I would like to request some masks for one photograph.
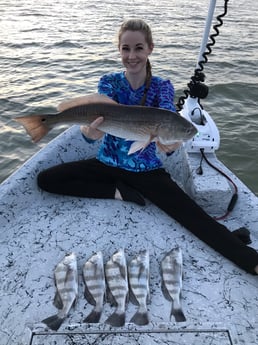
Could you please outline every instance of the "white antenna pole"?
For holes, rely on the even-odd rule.
[[[198,59],[196,68],[200,68],[199,62],[203,60],[203,55],[205,52],[208,41],[213,18],[216,5],[216,0],[210,0],[210,2],[208,14],[206,20],[205,30],[204,31],[200,49]]]

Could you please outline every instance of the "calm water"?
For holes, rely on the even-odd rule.
[[[66,127],[55,130],[39,144],[33,144],[20,125],[13,120],[16,116],[53,110],[62,99],[95,92],[98,80],[103,73],[120,70],[122,68],[116,46],[116,36],[117,30],[123,20],[132,17],[141,17],[151,25],[156,46],[151,58],[154,74],[172,79],[176,90],[176,101],[182,94],[195,68],[206,17],[209,1],[205,0],[147,0],[143,1],[129,0],[125,2],[114,0],[101,1],[97,0],[42,0],[39,4],[38,0],[0,0],[0,83],[1,87],[0,104],[0,182],[6,178],[26,160]],[[212,54],[205,68],[206,82],[210,89],[209,97],[201,102],[216,122],[221,134],[221,146],[216,155],[247,184],[252,191],[258,195],[257,175],[258,119],[257,101],[258,95],[258,2],[249,0],[237,0],[228,2],[229,10]],[[216,14],[222,13],[223,0],[218,0]]]

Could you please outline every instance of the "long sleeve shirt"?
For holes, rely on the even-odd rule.
[[[151,142],[146,148],[129,155],[128,154],[132,141],[113,136],[109,134],[105,134],[96,158],[105,164],[135,172],[143,172],[159,168],[163,165],[156,153],[156,146],[155,142]],[[123,72],[104,75],[100,80],[98,86],[98,92],[107,96],[120,104],[129,105],[139,105],[144,93],[145,86],[143,85],[139,88],[135,90],[131,87]],[[147,94],[145,105],[148,106],[164,108],[175,112],[175,108],[173,103],[174,97],[174,90],[173,86],[169,80],[165,80],[159,77],[153,76]]]

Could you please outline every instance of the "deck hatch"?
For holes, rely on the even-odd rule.
[[[95,345],[99,344],[104,345],[119,345],[123,344],[132,345],[157,345],[161,344],[176,345],[182,344],[191,345],[235,345],[238,343],[233,338],[229,330],[227,329],[211,329],[203,330],[193,329],[189,330],[185,329],[181,330],[153,330],[149,331],[145,330],[139,331],[132,331],[128,330],[124,331],[106,331],[72,332],[40,332],[36,333],[32,332],[29,345],[76,345]]]

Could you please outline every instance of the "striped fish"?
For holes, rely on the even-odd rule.
[[[56,288],[56,292],[54,300],[54,305],[60,310],[57,314],[49,317],[41,321],[44,323],[52,330],[58,330],[64,320],[67,316],[71,308],[75,304],[78,294],[78,283],[77,262],[75,253],[71,253],[66,255],[62,261],[57,265],[54,272],[54,276]]]
[[[94,305],[94,307],[90,314],[84,319],[84,322],[89,323],[98,323],[102,314],[105,291],[106,286],[105,281],[103,258],[102,252],[97,252],[88,259],[83,266],[83,277],[85,285],[85,291],[84,293],[85,297],[90,304]]]
[[[150,298],[149,279],[149,250],[143,250],[131,260],[128,266],[129,286],[130,286],[131,298],[132,302],[140,306],[137,311],[130,321],[138,325],[145,325],[149,323],[147,308],[147,302]]]
[[[161,263],[162,285],[162,290],[164,295],[167,300],[172,301],[172,307],[170,316],[171,318],[172,314],[177,322],[182,322],[186,321],[181,305],[182,280],[182,265],[183,267],[182,253],[181,248],[177,247],[168,252],[163,259]]]
[[[125,325],[125,308],[128,296],[128,281],[126,260],[124,250],[120,249],[111,256],[110,260],[106,264],[105,268],[105,272],[110,296],[116,305],[116,309],[112,315],[105,322],[113,326],[118,327]]]

